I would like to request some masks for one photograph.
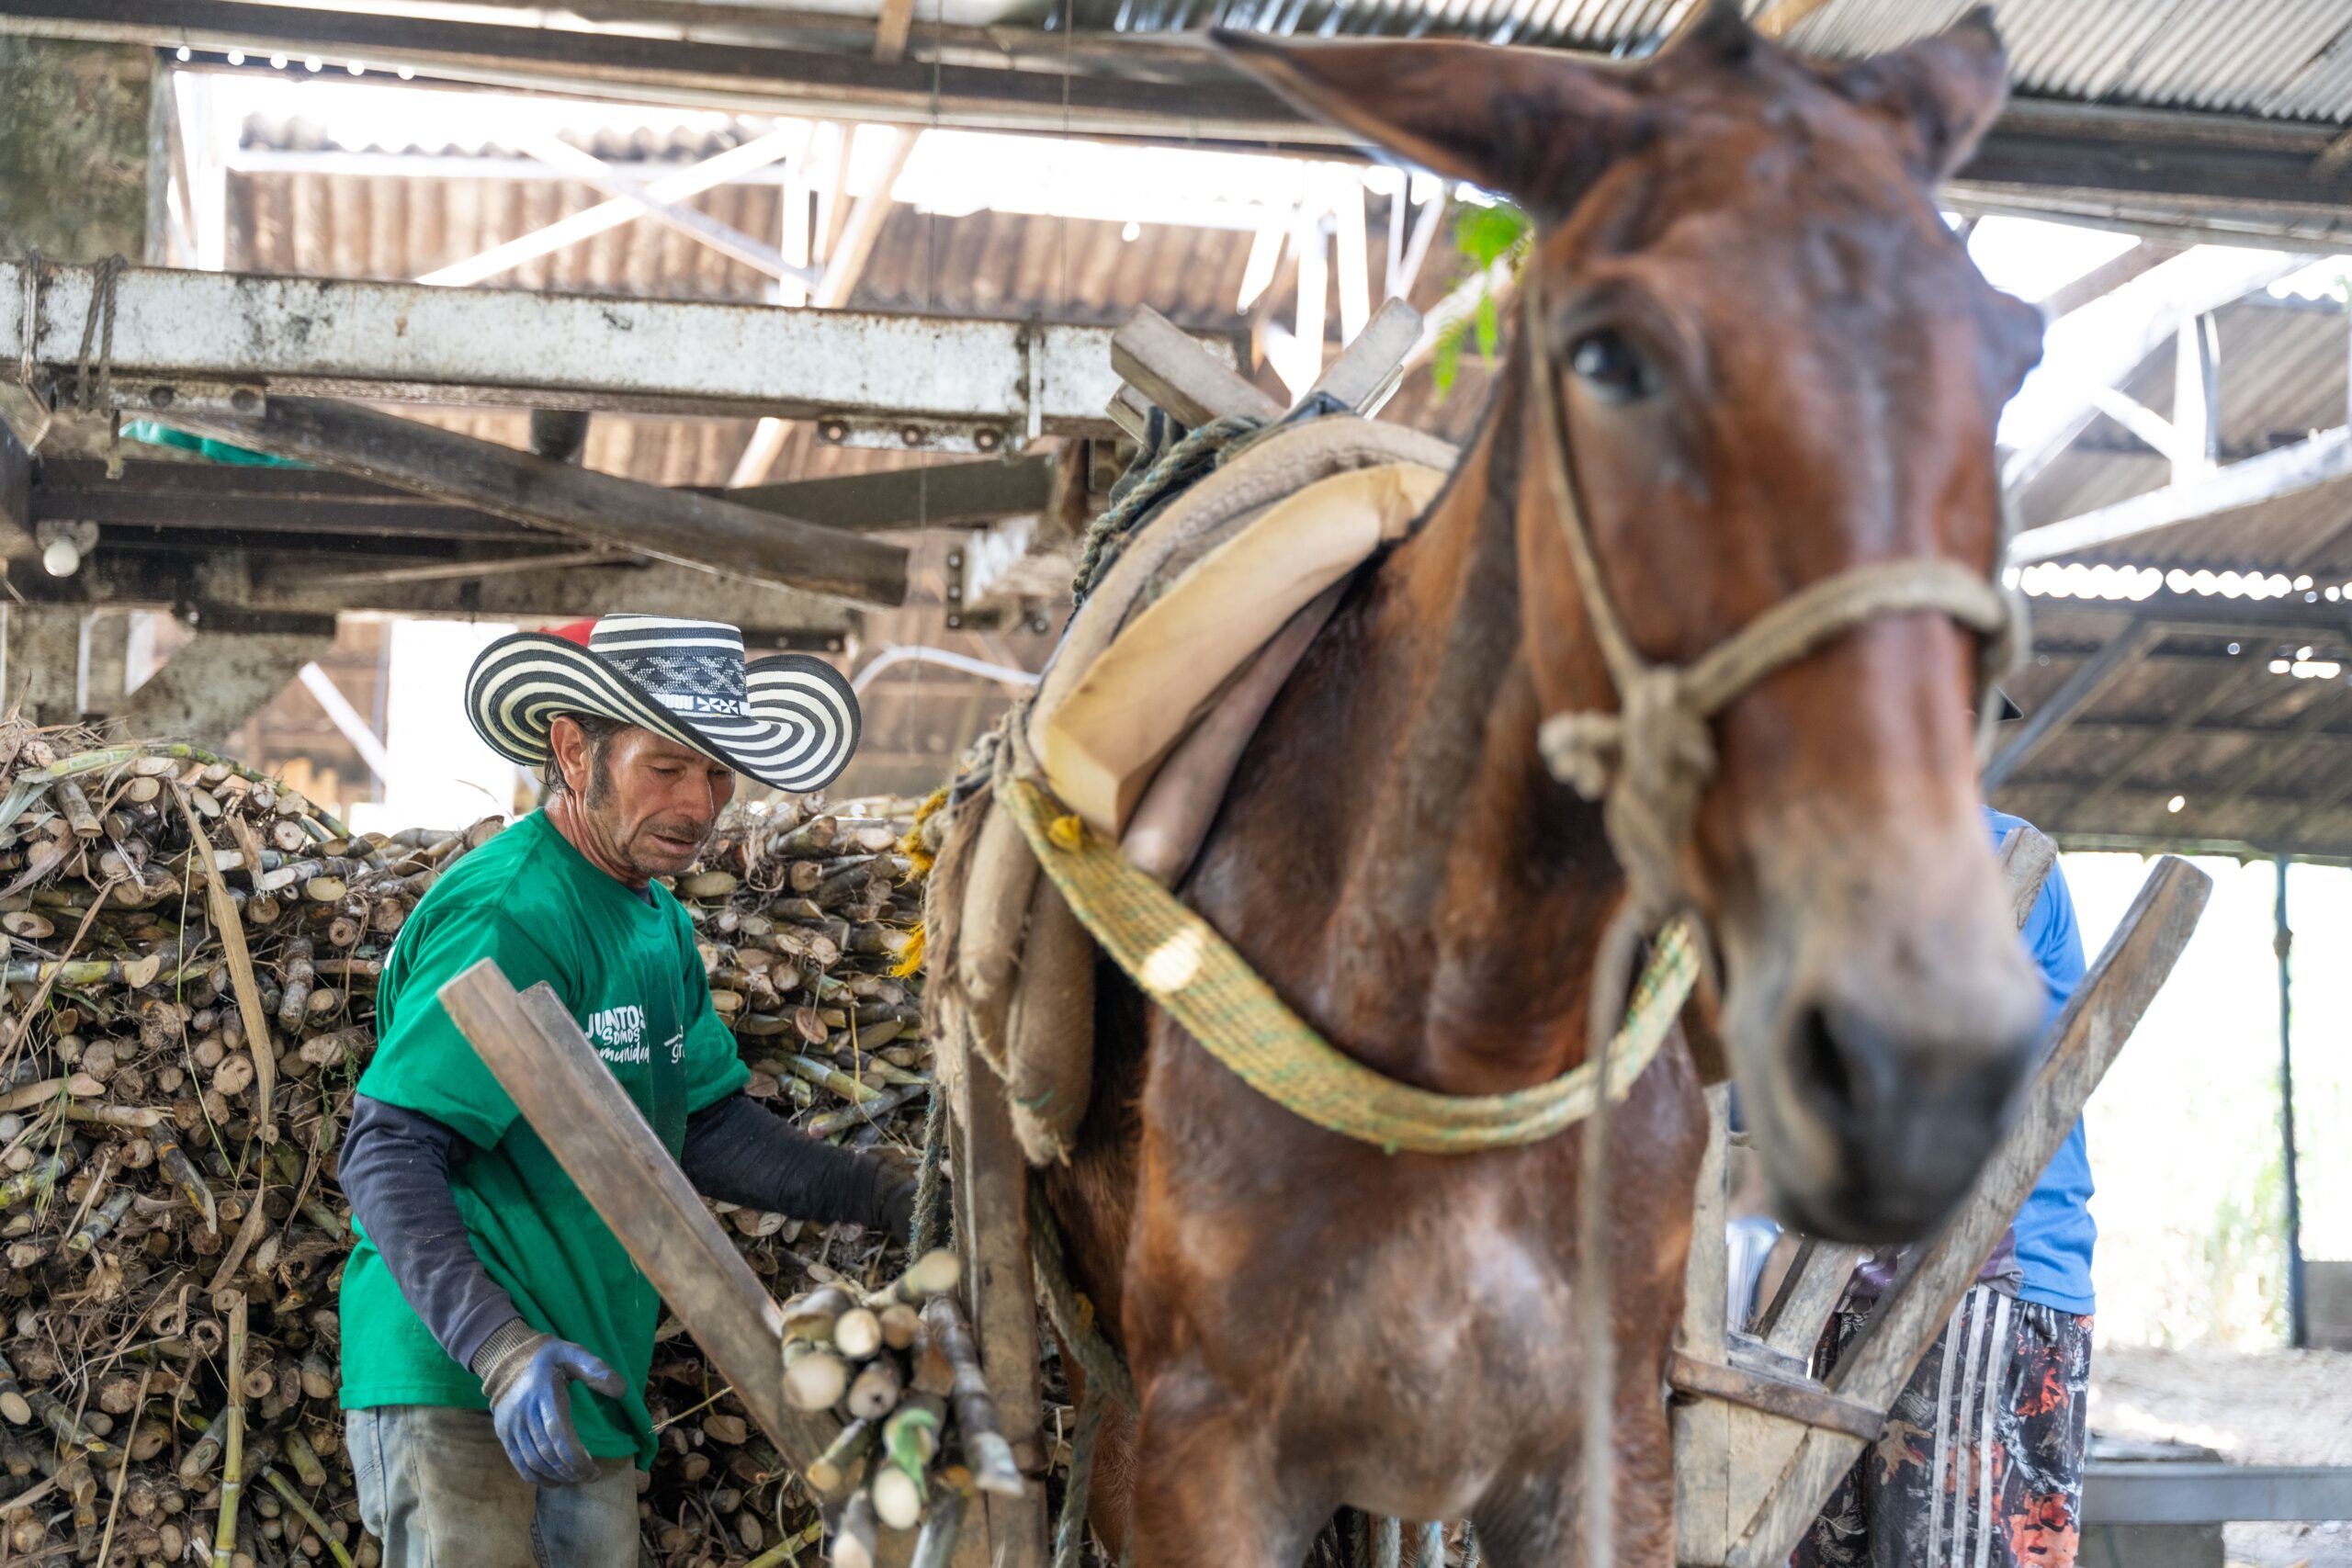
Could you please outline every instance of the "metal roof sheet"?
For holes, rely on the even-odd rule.
[[[2011,51],[2014,89],[2026,96],[2159,108],[2195,109],[2332,123],[2352,121],[2352,5],[2346,0],[2001,0],[1996,17]],[[1454,36],[1638,55],[1654,51],[1692,10],[1698,0],[1069,0],[1076,28],[1133,32],[1181,30],[1208,24],[1303,36]],[[1883,51],[1948,26],[1973,8],[1977,0],[1828,0],[1792,28],[1787,41],[1803,51],[1832,58],[1855,58]],[[1751,17],[1770,10],[1775,0],[1743,0]],[[1065,6],[1057,0],[1036,14],[1057,20]]]

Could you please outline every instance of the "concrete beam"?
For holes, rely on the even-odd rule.
[[[724,303],[651,300],[133,267],[119,283],[113,351],[118,401],[142,416],[205,412],[220,416],[257,413],[253,392],[396,401],[796,417],[815,420],[830,439],[901,448],[1014,451],[1035,434],[1111,434],[1102,409],[1118,388],[1107,328]],[[56,267],[41,282],[32,356],[56,375],[76,362],[94,280],[90,267]],[[0,362],[15,363],[27,346],[22,264],[0,262]],[[1212,338],[1205,346],[1231,362],[1232,345]]]
[[[26,719],[39,726],[78,723],[82,717],[81,694],[82,626],[85,611],[80,606],[11,603],[0,608],[0,639],[5,638],[5,657],[0,659],[0,712],[12,706]]]
[[[0,39],[0,231],[11,254],[35,248],[52,257],[87,261],[111,254],[144,255],[149,224],[150,108],[159,72],[152,49],[31,38]]]
[[[206,626],[121,704],[112,721],[126,735],[143,739],[183,739],[204,747],[217,747],[300,674],[304,666],[325,655],[334,640],[332,617],[324,623],[290,630],[232,630]]]

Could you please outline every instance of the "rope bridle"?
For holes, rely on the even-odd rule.
[[[1991,732],[1993,682],[2011,665],[2024,640],[2024,603],[1997,581],[1946,558],[1917,558],[1862,564],[1813,582],[1774,605],[1687,665],[1651,660],[1636,648],[1607,590],[1583,509],[1543,319],[1540,289],[1532,260],[1522,273],[1528,362],[1544,472],[1586,614],[1619,704],[1618,709],[1553,713],[1539,726],[1538,747],[1552,776],[1601,805],[1606,838],[1627,879],[1627,897],[1602,938],[1592,975],[1587,1059],[1600,1077],[1580,1153],[1577,1296],[1584,1376],[1581,1535],[1584,1568],[1607,1568],[1613,1552],[1613,1357],[1608,1271],[1608,1041],[1616,1025],[1640,942],[1676,915],[1690,915],[1690,930],[1702,932],[1683,869],[1698,803],[1717,765],[1709,722],[1742,694],[1841,635],[1879,617],[1926,611],[1945,615],[1982,638],[1976,707],[1980,753]]]

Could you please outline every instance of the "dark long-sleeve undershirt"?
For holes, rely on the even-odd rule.
[[[360,1095],[342,1150],[338,1174],[345,1195],[411,1307],[451,1359],[469,1367],[485,1340],[520,1314],[475,1254],[449,1185],[450,1173],[476,1153],[471,1145],[448,1126],[427,1116]],[[688,1117],[680,1163],[695,1190],[723,1201],[819,1223],[890,1224],[906,1206],[903,1179],[879,1162],[806,1136],[740,1092]]]
[[[373,1243],[410,1306],[451,1358],[466,1366],[491,1335],[519,1315],[508,1292],[497,1284],[475,1253],[450,1186],[450,1173],[475,1155],[474,1146],[450,1127],[428,1116],[358,1094],[339,1158],[338,1179],[355,1217]]]

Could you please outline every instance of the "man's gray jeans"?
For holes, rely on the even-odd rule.
[[[487,1413],[429,1405],[394,1405],[345,1412],[345,1430],[364,1528],[382,1544],[384,1568],[638,1568],[639,1558],[637,1469],[631,1460],[599,1460],[599,1479],[578,1486],[541,1490],[522,1480],[506,1456]]]

